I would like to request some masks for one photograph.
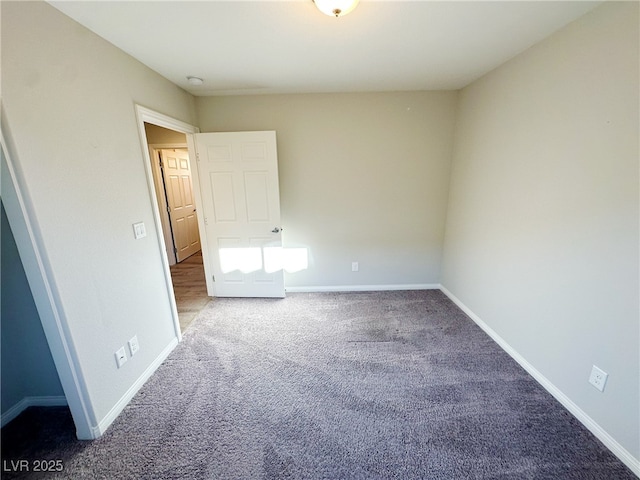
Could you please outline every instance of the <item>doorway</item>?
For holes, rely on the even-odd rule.
[[[161,221],[163,236],[170,267],[200,250],[201,245],[197,222],[195,202],[193,191],[193,179],[191,173],[191,162],[188,156],[186,134],[163,127],[144,122],[144,125],[157,206]]]
[[[190,160],[188,151],[184,148],[155,148],[154,161],[158,161],[160,172],[160,178],[165,196],[166,202],[161,208],[168,213],[169,220],[170,234],[172,241],[172,247],[176,257],[175,261],[179,263],[201,250],[201,245],[197,219]]]
[[[173,294],[180,333],[185,331],[196,316],[211,299],[207,293],[201,245],[191,175],[191,163],[188,155],[186,133],[149,122],[143,121],[144,128],[157,207],[169,268],[169,277]]]

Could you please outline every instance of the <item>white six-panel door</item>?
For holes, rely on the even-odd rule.
[[[184,149],[164,149],[160,151],[164,181],[177,262],[181,262],[201,249],[196,213],[195,200],[192,187],[192,179],[188,151]]]
[[[200,191],[202,202],[202,222],[206,231],[205,259],[211,265],[215,297],[285,297],[283,270],[277,265],[282,246],[281,233],[276,141],[275,131],[260,132],[206,133],[194,135]]]

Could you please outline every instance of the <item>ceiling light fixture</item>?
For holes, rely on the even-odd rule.
[[[357,5],[360,0],[312,0],[315,4],[318,9],[323,13],[330,16],[340,17],[345,15],[351,12]]]
[[[199,86],[203,84],[203,79],[198,77],[192,76],[187,76],[188,83],[193,86]]]

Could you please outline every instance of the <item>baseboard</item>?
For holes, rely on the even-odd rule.
[[[3,427],[18,416],[21,413],[29,407],[40,407],[63,406],[69,405],[65,396],[29,396],[25,397],[1,415],[1,427]]]
[[[129,403],[140,389],[159,367],[178,344],[177,338],[174,338],[134,383],[125,393],[107,414],[98,424],[94,431],[94,438],[98,438],[104,434],[108,428]]]
[[[488,335],[544,388],[553,396],[593,434],[637,476],[640,477],[640,460],[636,458],[620,444],[596,422],[523,357],[450,291],[441,285],[440,290],[448,297],[484,331]]]
[[[440,289],[440,284],[393,284],[391,285],[344,285],[322,286],[295,286],[285,287],[285,292],[296,293],[308,293],[331,292],[355,292],[378,291],[416,290],[425,290]]]

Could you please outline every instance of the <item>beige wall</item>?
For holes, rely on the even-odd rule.
[[[639,98],[638,3],[607,3],[460,92],[443,267],[442,284],[636,458],[640,458],[639,424],[639,215],[638,164]],[[593,363],[610,374],[605,393],[595,390],[587,381]]]
[[[86,384],[86,398],[98,424],[119,409],[120,401],[176,337],[162,268],[161,251],[157,241],[134,105],[138,103],[187,122],[195,123],[194,98],[132,58],[43,2],[2,2],[2,71],[3,131],[13,146],[13,161],[17,164],[46,262],[52,273],[52,288],[61,308],[63,330],[78,361],[80,380]],[[113,353],[137,333],[141,350],[118,370]],[[132,224],[141,221],[147,226],[147,238],[134,240]],[[64,387],[69,381],[61,377]]]
[[[421,285],[438,283],[440,266],[456,98],[456,92],[418,92],[412,93],[285,95],[262,96],[198,97],[196,103],[201,132],[275,130],[277,134],[284,246],[306,246],[310,251],[311,264],[308,270],[285,277],[287,287],[323,287],[371,285]],[[359,261],[360,272],[351,272],[351,261]]]

